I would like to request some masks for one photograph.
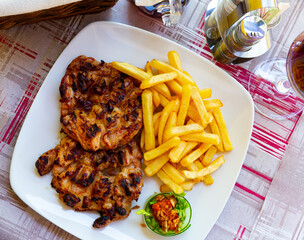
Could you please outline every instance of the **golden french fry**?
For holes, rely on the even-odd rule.
[[[185,181],[185,182],[180,184],[180,185],[184,190],[185,191],[190,191],[192,190],[194,186],[197,182],[193,181]]]
[[[145,67],[145,71],[150,75],[151,78],[153,75],[153,73],[151,68],[150,65],[149,61],[148,60]]]
[[[114,61],[116,62],[112,62],[112,67],[134,78],[140,81],[144,81],[146,79],[150,78],[150,75],[144,71],[128,63],[124,62],[120,62]]]
[[[170,138],[172,137],[168,132],[171,128],[176,126],[177,116],[176,112],[171,112],[168,119],[166,124],[164,128],[163,141],[164,142],[165,142]]]
[[[180,158],[181,158],[182,154],[185,149],[187,145],[188,144],[184,141],[183,140],[180,144],[172,149],[171,150],[169,153],[169,157],[171,162],[175,163],[179,162]]]
[[[143,81],[142,82],[140,86],[141,89],[145,89],[156,85],[162,83],[173,80],[174,79],[177,77],[177,73],[175,72],[167,72],[169,73],[164,73],[152,76],[152,77]]]
[[[168,60],[170,65],[182,72],[183,70],[180,58],[177,52],[175,51],[169,51],[168,54]]]
[[[145,137],[144,129],[142,129],[140,140],[140,145],[141,149],[144,149]]]
[[[202,169],[197,171],[193,171],[183,170],[182,172],[187,178],[192,179],[199,178],[211,173],[218,169],[225,161],[225,160],[222,154],[212,162],[206,167]]]
[[[203,132],[198,132],[200,133],[194,133],[181,136],[179,137],[184,141],[190,141],[195,142],[208,143],[216,145],[219,143],[219,137],[215,134]]]
[[[160,118],[161,114],[161,112],[156,112],[158,113],[154,113],[153,118],[153,123],[154,125],[156,121]]]
[[[186,166],[190,165],[192,163],[208,150],[212,145],[213,144],[203,143],[202,143],[199,148],[198,148],[191,153],[185,157],[180,161],[180,164],[185,167]]]
[[[154,160],[149,162],[145,168],[144,169],[145,174],[149,177],[150,176],[152,176],[160,170],[169,160],[168,154],[166,153],[158,157]]]
[[[180,137],[182,141],[190,141],[206,143],[217,145],[219,144],[219,139],[218,135],[211,133],[202,132],[198,133],[194,133],[186,135]]]
[[[160,83],[152,87],[155,90],[164,96],[168,99],[171,100],[171,95],[170,91],[166,85],[165,83]]]
[[[207,185],[209,185],[213,184],[214,181],[212,177],[210,177],[212,176],[208,174],[204,177],[203,182]]]
[[[204,167],[200,161],[199,160],[195,160],[194,162],[187,166],[185,167],[190,171],[197,171],[203,168]],[[202,177],[200,178],[194,179],[196,183],[197,182],[204,181],[204,178],[206,177]]]
[[[199,93],[202,99],[210,98],[212,94],[212,89],[208,88],[203,89],[199,90]]]
[[[170,114],[173,110],[173,108],[176,102],[175,98],[174,100],[171,100],[164,108],[161,114],[159,126],[158,135],[158,140],[159,144],[162,144],[163,136],[163,132],[167,121]]]
[[[196,123],[192,124],[188,124],[188,125],[172,127],[169,129],[167,131],[168,138],[172,137],[177,136],[189,135],[193,133],[202,133],[204,130],[204,128],[200,125]]]
[[[211,146],[206,152],[202,159],[201,160],[202,163],[205,167],[209,165],[212,160],[214,156],[217,151],[217,148],[215,146]]]
[[[173,191],[172,190],[170,187],[165,184],[161,184],[160,187],[160,192],[165,193]]]
[[[212,99],[210,100],[203,100],[205,106],[207,111],[209,111],[214,108],[218,107],[222,107],[223,105],[223,103],[218,99]]]
[[[155,138],[158,134],[158,132],[159,126],[160,118],[158,118],[153,125],[154,127],[154,132]]]
[[[178,161],[179,161],[184,157],[198,145],[198,142],[193,142],[189,141],[191,142],[187,142],[187,145],[182,153],[179,157]]]
[[[189,105],[187,114],[193,121],[197,123],[201,123],[201,119],[199,114],[196,108],[190,103]]]
[[[180,96],[182,96],[182,86],[174,80],[170,81],[169,81],[165,83],[172,92]]]
[[[191,119],[189,119],[186,124],[186,125],[195,124],[197,122],[195,122]]]
[[[184,123],[187,115],[190,102],[191,94],[191,85],[186,85],[182,87],[182,95],[180,109],[178,113],[177,124],[177,126],[182,126]]]
[[[152,92],[149,90],[145,90],[142,94],[142,104],[143,114],[143,118],[145,133],[145,148],[147,151],[155,148],[155,139],[153,125],[153,109],[152,96]]]
[[[185,180],[185,179],[183,175],[174,167],[168,162],[162,167],[162,170],[173,180],[178,184],[180,184],[186,181]]]
[[[216,145],[216,147],[217,147],[219,151],[224,152],[223,144],[220,132],[217,124],[214,118],[213,119],[212,121],[211,121],[209,125],[212,133],[218,135],[219,137],[219,144]]]
[[[151,67],[153,67],[163,72],[169,72],[174,71],[178,74],[177,79],[183,85],[189,84],[194,85],[195,83],[192,78],[170,65],[161,61],[153,59],[150,63]]]
[[[172,109],[172,111],[178,112],[178,111],[180,107],[180,99],[175,96],[171,99],[174,99],[175,101],[175,103]]]
[[[161,94],[159,94],[160,102],[160,103],[164,108],[169,104],[170,100],[169,100]]]
[[[200,161],[199,160],[195,160],[195,161],[185,167],[190,171],[196,171],[200,169],[200,167],[199,169],[195,163],[196,162]]]
[[[156,148],[151,150],[144,153],[144,159],[147,161],[151,160],[158,157],[159,156],[163,154],[176,146],[180,144],[181,141],[179,137],[173,137],[166,142],[160,145]]]
[[[157,175],[163,183],[164,183],[170,187],[168,188],[171,188],[176,194],[180,194],[184,192],[183,188],[180,186],[169,177],[163,170],[159,170],[157,173]]]
[[[213,111],[213,115],[217,123],[221,136],[223,144],[225,151],[231,151],[233,148],[228,132],[224,118],[220,109],[221,108],[214,108]]]
[[[152,91],[152,97],[153,95],[152,101],[153,99],[153,103],[156,109],[160,104],[160,100],[159,93],[155,90],[153,88],[149,89]]]
[[[191,97],[193,101],[194,105],[196,108],[199,114],[202,125],[203,126],[207,126],[207,121],[208,116],[206,108],[202,99],[199,93],[199,91],[197,87],[196,86],[192,86],[191,93]]]

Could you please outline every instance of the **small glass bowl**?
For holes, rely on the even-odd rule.
[[[147,220],[150,218],[153,218],[153,216],[150,216],[144,215],[144,221],[146,226],[153,232],[162,236],[175,236],[180,234],[186,231],[191,225],[190,223],[192,215],[192,210],[191,206],[189,202],[185,197],[174,195],[178,202],[179,198],[181,198],[185,200],[187,205],[187,208],[185,209],[186,217],[181,227],[180,226],[180,230],[178,233],[171,231],[164,233],[160,228],[159,230],[152,227]],[[149,202],[154,198],[159,195],[170,195],[170,193],[156,193],[149,198],[146,203],[144,209],[145,210],[147,211],[150,206],[149,207]]]

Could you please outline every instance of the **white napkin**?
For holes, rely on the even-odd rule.
[[[62,5],[69,4],[75,2],[82,1],[80,0],[0,0],[0,17],[13,15],[17,15],[25,13],[28,13],[50,8],[57,7]]]

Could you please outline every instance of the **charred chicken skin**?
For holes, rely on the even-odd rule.
[[[61,200],[67,205],[79,211],[86,211],[91,210],[100,212],[101,216],[95,220],[93,227],[98,228],[105,227],[112,221],[126,218],[130,213],[132,200],[137,200],[141,191],[143,185],[141,165],[142,153],[135,139],[128,143],[122,148],[118,148],[114,150],[87,151],[76,141],[68,137],[66,137],[61,140],[60,144],[40,156],[35,165],[40,175],[44,175],[52,170],[53,176],[51,185],[58,193]]]
[[[61,81],[60,88],[61,115],[60,119],[64,132],[72,138],[80,143],[84,149],[89,150],[96,151],[100,149],[114,149],[127,143],[138,133],[142,126],[141,89],[139,88],[140,82],[112,68],[110,63],[100,62],[91,57],[87,57],[82,55],[73,60],[68,67],[64,76]]]

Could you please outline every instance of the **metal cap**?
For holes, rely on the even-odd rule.
[[[248,16],[243,19],[239,25],[239,29],[237,33],[238,40],[246,45],[251,44],[253,44],[257,42],[265,36],[267,32],[267,25],[262,18],[261,18],[257,16]]]

